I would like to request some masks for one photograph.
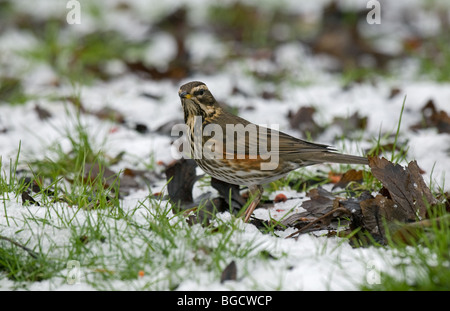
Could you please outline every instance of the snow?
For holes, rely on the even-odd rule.
[[[177,84],[167,81],[149,81],[124,72],[120,64],[111,64],[112,71],[122,73],[112,80],[78,88],[64,83],[56,91],[60,97],[79,92],[82,103],[92,112],[108,106],[125,114],[127,124],[146,124],[151,133],[140,134],[130,128],[99,120],[93,116],[82,115],[81,120],[99,148],[114,156],[125,150],[124,162],[113,168],[118,170],[128,167],[144,169],[150,158],[169,164],[173,159],[169,149],[173,138],[153,133],[156,128],[172,120],[183,117],[177,93],[180,85],[189,80],[204,80],[218,100],[240,108],[240,116],[259,124],[279,124],[280,129],[297,136],[302,135],[288,127],[287,113],[311,104],[317,109],[316,120],[319,124],[328,124],[335,116],[348,117],[357,111],[361,116],[368,116],[368,125],[363,138],[377,137],[379,133],[395,133],[404,97],[406,102],[400,130],[402,140],[408,140],[408,160],[417,160],[427,183],[450,191],[450,183],[444,180],[450,176],[450,135],[437,133],[434,128],[411,132],[408,127],[420,121],[420,110],[428,99],[433,99],[438,109],[449,111],[450,84],[408,79],[408,73],[395,80],[378,80],[375,84],[361,83],[344,90],[339,79],[321,70],[329,65],[330,60],[325,58],[311,58],[302,45],[290,43],[277,48],[274,63],[267,60],[250,60],[244,63],[231,61],[225,70],[212,75],[193,75]],[[180,269],[178,290],[246,290],[251,289],[274,290],[357,290],[359,285],[369,281],[381,271],[395,271],[395,255],[392,250],[370,248],[355,249],[341,239],[305,234],[296,239],[285,239],[294,229],[276,232],[277,236],[262,233],[254,226],[235,219],[241,229],[231,239],[232,244],[254,244],[253,253],[267,251],[278,260],[253,261],[237,260],[238,279],[221,284],[211,272],[194,267]],[[50,67],[44,64],[32,64],[13,53],[36,46],[36,39],[25,31],[9,30],[0,34],[0,61],[3,75],[21,74],[26,67],[28,71],[24,77],[25,93],[40,95],[38,100],[31,99],[23,105],[0,104],[0,152],[3,174],[9,171],[9,159],[15,159],[20,144],[21,166],[26,169],[26,161],[38,158],[52,157],[51,145],[60,144],[63,151],[68,152],[70,148],[66,133],[73,131],[75,121],[66,111],[74,112],[70,104],[45,99],[46,95],[56,94],[50,86],[56,75]],[[58,219],[76,219],[79,223],[101,216],[91,211],[80,211],[63,203],[56,203],[50,209],[46,206],[22,206],[12,193],[3,193],[0,199],[0,234],[31,245],[39,241],[40,248],[50,252],[49,247],[54,244],[62,246],[69,242],[71,235]],[[155,19],[159,12],[172,10],[192,1],[160,1],[161,6],[154,11],[150,10],[146,1],[134,0],[129,5],[141,14],[137,20],[127,14],[116,13],[107,19],[102,27],[117,29],[131,38],[142,38],[148,29],[143,25],[143,12],[152,13]],[[248,70],[270,73],[278,68],[297,70],[300,77],[313,77],[313,82],[299,85],[284,82],[281,86],[281,99],[264,100],[256,95],[263,90],[274,86],[260,84],[246,74]],[[226,46],[209,33],[196,33],[188,38],[188,46],[196,63],[223,57]],[[285,194],[290,200],[278,203],[271,209],[256,209],[255,216],[262,219],[280,219],[290,212],[301,212],[301,203],[307,199],[306,194],[284,189],[271,193],[271,200],[279,193]],[[145,54],[145,61],[164,68],[175,53],[175,43],[172,37],[162,33],[153,36]],[[27,284],[28,290],[97,290],[93,286],[84,282],[69,285],[64,277],[55,277],[49,280]],[[136,209],[132,219],[143,225],[150,212],[144,207],[135,208],[150,195],[148,190],[139,190],[122,199],[122,207],[125,211]],[[66,9],[53,0],[31,6],[22,1],[21,10],[42,18],[58,15]],[[103,287],[123,290],[138,289],[155,279],[164,278],[165,269],[160,270],[158,275],[146,275],[139,279],[128,281],[117,280]],[[298,0],[286,1],[286,7],[304,14],[318,12],[327,1],[309,1],[302,6],[297,6]],[[437,21],[424,13],[419,17],[427,22],[421,29],[424,33],[434,33],[439,26]],[[359,153],[370,143],[345,141],[345,152]],[[34,110],[36,103],[52,112],[52,117],[45,121],[40,120]],[[319,142],[332,143],[334,127],[317,138]],[[0,289],[12,289],[14,281],[0,277]],[[195,185],[194,197],[215,189]],[[247,96],[230,94],[237,81]],[[180,241],[179,252],[170,256],[192,256]],[[54,223],[50,225],[24,220],[50,218]],[[397,86],[402,93],[388,100],[389,91]],[[419,2],[399,1],[401,7],[419,6]],[[139,254],[138,242],[129,242],[130,251]],[[228,212],[217,216],[222,221],[233,221]],[[160,100],[142,97],[145,92],[161,96]],[[157,192],[164,188],[164,182],[151,187],[151,192]],[[204,229],[199,226],[191,230],[200,237]],[[108,1],[98,1],[109,8],[115,7]],[[201,241],[214,247],[219,241]],[[85,24],[73,32],[87,31]],[[70,274],[68,269],[60,271],[62,276]],[[205,45],[205,49],[198,49],[198,41]],[[241,277],[243,271],[250,271],[249,276]],[[346,1],[346,5],[357,5],[355,1]],[[97,23],[88,19],[86,23],[90,26]],[[110,254],[110,250],[103,249],[98,252]],[[206,1],[195,1],[200,7]],[[168,289],[162,281],[159,288]],[[274,2],[264,1],[269,8]],[[91,271],[83,271],[90,277]]]

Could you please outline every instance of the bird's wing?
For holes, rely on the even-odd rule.
[[[233,157],[240,159],[247,158],[251,158],[255,159],[260,157],[265,159],[271,156],[274,152],[278,152],[280,156],[287,154],[293,154],[315,152],[322,152],[331,150],[327,145],[317,144],[304,141],[279,131],[257,125],[237,116],[224,112],[221,118],[220,127],[223,133],[222,137],[217,135],[214,137],[208,137],[209,143],[214,143],[224,149],[224,156]]]
[[[334,148],[327,145],[308,142],[279,131],[259,126],[237,116],[224,112],[218,125],[222,133],[222,136],[218,135],[206,137],[209,144],[214,144],[222,153],[223,158],[232,159],[243,159],[267,162],[271,161],[273,156],[278,156],[280,160],[298,164],[300,166],[308,165],[325,162],[367,164],[367,158],[336,153]]]

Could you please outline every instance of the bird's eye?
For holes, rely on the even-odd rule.
[[[197,90],[199,91],[195,91],[194,94],[196,96],[202,96],[204,94],[204,90]]]

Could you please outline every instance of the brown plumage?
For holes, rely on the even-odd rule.
[[[368,164],[368,158],[337,153],[333,149],[326,145],[308,142],[279,131],[258,126],[244,119],[227,112],[221,108],[207,87],[203,82],[195,81],[182,85],[179,92],[184,112],[184,119],[190,130],[189,140],[192,154],[198,165],[208,174],[217,179],[233,184],[249,186],[249,190],[255,197],[246,212],[245,220],[246,222],[259,202],[262,192],[262,185],[274,181],[283,177],[291,171],[301,167],[323,163]]]

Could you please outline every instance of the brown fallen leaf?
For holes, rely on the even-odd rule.
[[[127,66],[128,70],[136,74],[137,74],[143,78],[155,80],[172,79],[178,81],[186,77],[189,73],[187,66],[175,60],[170,62],[167,69],[164,71],[152,66],[150,66],[140,61],[133,62],[129,61],[126,61],[125,64]]]
[[[439,133],[450,133],[450,117],[448,113],[442,110],[438,110],[435,105],[433,100],[431,99],[427,101],[427,102],[421,110],[422,116],[422,121],[410,127],[413,130],[423,129],[426,128],[435,127]]]
[[[39,119],[41,120],[45,120],[51,117],[52,115],[49,111],[36,104],[34,108],[34,109],[37,114]]]
[[[374,176],[382,182],[383,187],[375,197],[365,190],[359,197],[340,198],[319,187],[308,192],[309,200],[303,202],[302,206],[306,211],[288,216],[280,222],[284,226],[295,227],[299,230],[287,237],[292,237],[302,233],[318,230],[334,230],[333,224],[338,220],[340,225],[348,225],[349,229],[345,231],[343,236],[350,234],[356,230],[359,230],[351,240],[352,245],[370,244],[373,240],[368,238],[364,233],[369,233],[376,242],[386,243],[386,229],[398,240],[410,241],[420,235],[416,234],[429,227],[432,221],[426,220],[428,207],[434,206],[437,202],[423,180],[421,173],[416,161],[412,161],[405,167],[390,162],[383,158],[369,157],[369,165]],[[352,170],[343,175],[342,183],[362,179],[362,172]],[[444,197],[440,202],[447,202]],[[439,223],[449,224],[440,220]]]
[[[357,170],[351,169],[343,174],[339,181],[334,185],[332,189],[334,189],[338,187],[343,188],[347,187],[348,184],[352,182],[361,183],[363,179],[363,171],[361,170],[355,171]]]
[[[331,193],[320,187],[316,189],[311,189],[306,196],[310,196],[310,200],[304,201],[301,207],[305,209],[305,212],[296,213],[289,216],[282,220],[281,223],[284,226],[296,227],[300,230],[291,236],[300,232],[300,231],[304,233],[317,230],[327,229],[331,222],[341,216],[343,211],[339,210],[340,206],[340,198],[336,197]]]
[[[194,199],[192,192],[194,183],[204,175],[196,176],[196,169],[197,165],[193,159],[180,159],[169,164],[166,169],[166,178],[168,182],[168,194],[174,208],[178,211],[183,211],[189,215],[188,223],[192,224],[196,223],[207,224],[217,212],[229,211],[236,214],[245,205],[246,201],[241,195],[239,186],[230,184],[211,177],[211,186],[219,192],[219,197],[212,197],[211,192],[204,193]],[[200,206],[203,208],[198,208]]]
[[[321,230],[324,225],[327,226],[331,223],[331,220],[342,215],[350,215],[350,211],[347,209],[343,207],[338,207],[323,215],[311,221],[306,225],[302,227],[297,231],[287,236],[286,238],[290,238],[303,232],[306,232],[306,230],[312,228],[310,227],[316,226],[316,230]]]
[[[415,161],[411,161],[406,168],[398,164],[394,164],[383,158],[373,157],[369,157],[369,165],[374,176],[381,181],[393,202],[397,204],[399,208],[405,212],[407,220],[412,222],[417,220],[417,218],[422,219],[426,216],[427,206],[435,204],[436,200],[433,196],[430,190],[426,185],[420,173],[420,169]]]
[[[226,204],[226,209],[229,209],[230,204],[235,211],[239,211],[242,206],[246,204],[246,199],[244,199],[240,193],[240,186],[231,184],[219,180],[215,178],[211,178],[211,186],[217,190],[219,194],[224,200]],[[230,201],[231,198],[231,203]]]
[[[436,203],[436,199],[432,195],[430,189],[425,185],[416,161],[410,162],[407,167],[392,163],[383,158],[373,157],[369,157],[369,165],[374,176],[383,183],[383,187],[375,197],[370,194],[359,200],[359,209],[356,205],[352,208],[356,211],[352,215],[352,220],[350,224],[350,229],[354,230],[358,228],[362,229],[361,232],[368,232],[377,241],[381,243],[386,243],[386,228],[392,234],[400,230],[403,226],[408,225],[426,217],[427,205],[432,205]],[[363,241],[369,242],[365,236],[357,234]]]
[[[226,266],[222,272],[221,277],[220,283],[224,283],[226,281],[232,280],[236,280],[237,278],[237,269],[235,261],[233,260]]]
[[[302,203],[301,207],[307,210],[307,211],[303,217],[311,216],[318,217],[322,216],[332,210],[336,205],[335,201],[336,197],[331,193],[319,186],[318,188],[310,190],[307,195],[311,199]]]
[[[167,186],[167,188],[171,201],[176,204],[180,204],[193,203],[193,199],[192,190],[194,184],[198,178],[196,174],[196,169],[197,165],[195,161],[191,159],[179,159],[181,160],[175,161],[168,165],[165,171],[167,181],[171,180],[170,181]]]
[[[304,136],[310,135],[313,137],[317,136],[321,132],[323,131],[323,128],[321,127],[314,121],[313,116],[316,111],[314,107],[302,107],[297,110],[296,114],[290,111],[288,115],[289,123],[292,129],[296,129],[302,132]]]
[[[22,203],[23,206],[30,205],[35,205],[40,206],[40,204],[30,195],[25,191],[21,193]]]
[[[401,89],[397,87],[392,87],[394,88],[391,88],[388,98],[388,99],[392,99],[402,93],[402,90]]]
[[[392,230],[396,222],[405,223],[409,221],[407,213],[397,205],[394,201],[379,194],[374,198],[367,199],[359,203],[360,204],[362,215],[362,222],[359,227],[368,232],[374,237],[380,241],[385,239],[385,224]]]
[[[124,114],[110,107],[104,107],[98,111],[91,113],[101,120],[109,120],[113,122],[121,124],[125,123],[125,118]]]

